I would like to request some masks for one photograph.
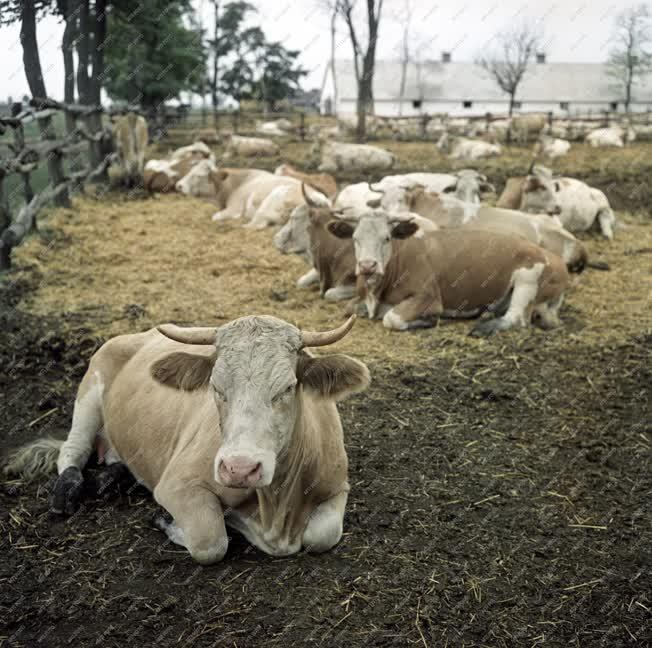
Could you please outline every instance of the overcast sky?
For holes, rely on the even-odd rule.
[[[614,16],[626,5],[614,0],[541,0],[525,2],[521,0],[385,0],[376,59],[397,58],[406,3],[410,3],[413,9],[411,35],[423,58],[439,58],[442,50],[452,51],[454,61],[470,61],[485,47],[493,35],[519,22],[538,24],[544,30],[548,60],[556,62],[604,62],[613,30]],[[319,87],[330,51],[329,36],[330,16],[324,8],[327,0],[250,0],[260,11],[250,22],[261,25],[270,40],[279,40],[287,46],[301,51],[301,63],[311,72],[304,83],[305,88]],[[49,96],[61,98],[63,90],[63,68],[60,47],[63,25],[57,19],[49,17],[39,21],[37,28],[41,60]],[[3,54],[0,93],[3,99],[8,96],[19,97],[29,92],[24,75],[18,25],[0,28],[0,50]],[[344,23],[339,23],[337,58],[351,58],[351,49]],[[194,4],[207,25],[210,18],[209,3],[205,0],[195,0]]]

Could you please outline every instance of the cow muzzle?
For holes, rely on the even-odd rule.
[[[218,469],[218,474],[219,480],[224,486],[232,488],[251,488],[256,487],[262,476],[262,463],[253,461],[245,457],[239,456],[235,456],[222,459],[219,464]]]
[[[357,266],[358,274],[364,277],[368,278],[374,276],[378,271],[378,263],[373,260],[364,260],[358,262]]]
[[[562,210],[560,206],[556,204],[556,206],[548,210],[548,212],[547,212],[549,216],[557,216],[561,215]]]

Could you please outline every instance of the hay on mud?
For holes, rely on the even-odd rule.
[[[39,277],[39,287],[28,295],[21,306],[35,314],[59,317],[65,331],[85,330],[105,338],[124,333],[140,331],[163,322],[216,325],[247,314],[272,314],[305,328],[324,329],[338,325],[343,319],[343,306],[322,300],[316,291],[296,289],[295,280],[308,269],[298,256],[283,256],[272,246],[273,227],[259,232],[242,227],[240,223],[218,224],[211,222],[212,204],[177,195],[138,200],[76,198],[73,210],[52,209],[39,236],[34,236],[14,252],[19,276]],[[504,344],[519,346],[529,340],[546,339],[546,344],[568,350],[578,343],[609,345],[640,334],[649,327],[649,292],[642,288],[649,284],[650,256],[644,249],[652,247],[652,228],[622,214],[618,216],[629,223],[617,231],[614,243],[592,237],[587,242],[593,257],[610,263],[611,272],[586,271],[569,292],[561,315],[567,326],[549,333],[537,330],[508,332],[487,341],[468,338],[471,322],[441,322],[435,329],[404,333],[389,332],[379,323],[360,319],[352,332],[337,348],[366,359],[419,364],[448,354],[454,357],[464,350],[492,350],[491,357],[500,362]]]

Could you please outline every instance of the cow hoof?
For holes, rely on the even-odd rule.
[[[470,332],[469,335],[475,337],[488,337],[499,331],[503,330],[507,328],[504,323],[499,317],[495,319],[489,319],[483,320],[477,323]]]
[[[63,471],[56,480],[50,500],[50,508],[52,512],[62,515],[72,515],[79,507],[83,492],[83,478],[80,469],[74,466],[71,466]]]

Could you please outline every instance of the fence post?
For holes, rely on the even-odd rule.
[[[26,203],[29,204],[35,195],[31,184],[29,171],[21,174],[23,185],[23,190]],[[16,148],[17,155],[22,152],[25,145],[23,124],[21,123],[13,130],[14,141]]]
[[[305,113],[302,111],[300,114],[300,123],[299,132],[301,141],[305,140],[306,133],[305,122]]]
[[[11,216],[9,207],[8,198],[5,193],[4,186],[4,182],[5,176],[4,171],[0,170],[0,236],[11,223]],[[4,245],[0,245],[0,270],[6,270],[10,268],[11,261],[10,258],[10,248]]]
[[[58,151],[53,151],[48,154],[47,160],[48,170],[53,188],[66,181],[63,169],[62,154]],[[51,116],[45,116],[37,119],[42,138],[44,141],[52,141],[56,139]],[[69,195],[67,189],[54,198],[55,205],[70,208],[71,206]]]

